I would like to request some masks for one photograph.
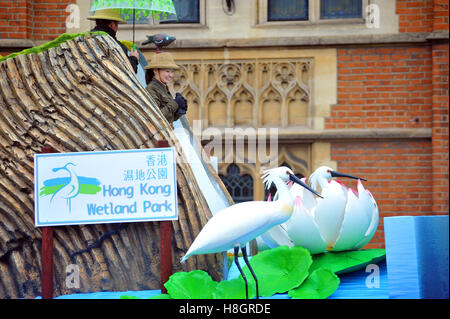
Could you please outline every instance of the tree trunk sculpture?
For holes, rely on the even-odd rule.
[[[0,62],[0,298],[32,298],[40,295],[41,251],[41,229],[34,226],[34,178],[33,155],[40,152],[44,146],[51,146],[56,152],[68,152],[152,148],[156,147],[158,140],[164,139],[177,149],[177,167],[179,220],[172,223],[173,271],[206,270],[216,281],[221,279],[222,259],[220,254],[199,256],[190,259],[184,264],[180,264],[180,259],[212,214],[196,182],[191,168],[169,124],[155,105],[153,99],[136,77],[124,53],[110,36],[86,33],[39,53],[21,54]],[[145,222],[141,223],[107,224],[54,227],[54,290],[57,295],[79,292],[160,289],[159,250],[159,222]],[[74,290],[66,285],[66,266],[76,264],[80,271],[80,287]],[[216,173],[212,173],[226,194],[225,189]],[[208,169],[212,171],[212,166],[208,162]]]

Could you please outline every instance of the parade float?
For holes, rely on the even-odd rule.
[[[311,199],[312,193],[289,186],[293,209],[291,219],[281,219],[262,233],[254,233],[246,239],[258,238],[266,243],[259,253],[251,257],[241,272],[232,264],[243,257],[219,254],[220,249],[203,251],[181,263],[180,261],[210,220],[234,203],[199,143],[194,138],[185,119],[170,125],[155,105],[143,84],[135,74],[118,44],[104,33],[88,33],[65,35],[42,46],[30,49],[0,59],[0,167],[0,217],[0,298],[35,298],[41,295],[42,258],[41,251],[42,229],[34,226],[35,203],[34,156],[49,147],[56,153],[146,149],[157,148],[159,141],[167,141],[169,146],[174,148],[177,157],[176,168],[178,219],[171,222],[172,231],[173,274],[164,285],[167,293],[161,293],[160,270],[160,228],[158,222],[75,225],[54,227],[54,284],[52,288],[55,297],[80,298],[105,298],[107,292],[115,294],[113,298],[185,298],[218,299],[256,297],[255,272],[259,286],[259,296],[267,298],[388,298],[386,268],[387,264],[391,281],[408,282],[401,275],[417,277],[416,291],[422,289],[418,265],[410,262],[411,258],[397,258],[407,252],[418,258],[435,250],[424,244],[426,228],[420,233],[411,221],[408,230],[418,235],[399,248],[386,236],[387,249],[364,249],[364,245],[369,242],[378,226],[378,208],[374,199],[359,181],[357,193],[334,180],[321,185],[324,202],[327,197],[326,188],[339,190],[339,195],[359,207],[369,207],[360,217],[341,203],[337,223],[326,217],[331,208],[319,210],[320,198]],[[79,269],[79,288],[67,287],[67,265],[77,265]],[[436,221],[441,227],[446,222],[448,235],[448,219]],[[398,226],[392,226],[392,235],[398,233]],[[378,266],[378,278],[370,275]],[[247,296],[243,277],[247,278],[248,292]],[[405,261],[412,265],[409,269],[403,268]],[[357,228],[354,223],[357,219],[363,220]],[[422,242],[421,250],[412,244]],[[386,251],[392,256],[385,263]],[[394,243],[405,238],[398,235]],[[345,275],[356,273],[351,280]],[[448,244],[447,240],[447,274],[448,270]],[[367,278],[374,278],[375,282],[368,282]],[[441,228],[434,233],[445,233]],[[318,241],[311,242],[314,234]]]

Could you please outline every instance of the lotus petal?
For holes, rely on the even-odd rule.
[[[297,197],[294,206],[294,211],[290,219],[285,222],[285,227],[290,238],[296,246],[301,246],[308,249],[311,254],[323,252],[326,250],[327,245],[320,232],[318,226],[313,217],[311,212],[308,211],[299,197]]]
[[[371,240],[377,229],[379,220],[379,211],[378,206],[374,198],[368,189],[366,191],[369,196],[373,206],[372,211],[371,221],[369,226],[365,234],[365,236],[360,242],[355,245],[352,249],[358,249],[364,246]]]
[[[347,191],[339,182],[332,181],[323,189],[322,193],[323,199],[317,199],[317,206],[314,214],[314,218],[319,228],[321,234],[327,244],[327,249],[331,249],[334,245],[339,235],[344,217],[347,198]]]
[[[284,225],[277,225],[266,232],[260,236],[261,238],[264,242],[269,248],[273,248],[284,245],[290,247],[294,246],[294,244],[290,238],[288,233]]]
[[[348,197],[343,224],[342,225],[341,232],[332,251],[342,251],[351,249],[365,237],[365,234],[369,227],[372,216],[373,204],[368,193],[367,193],[359,179],[358,182],[358,193],[356,194],[352,189],[348,189]]]

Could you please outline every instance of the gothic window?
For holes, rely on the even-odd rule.
[[[143,25],[148,24],[153,26],[162,24],[166,26],[163,27],[175,26],[179,24],[205,24],[205,16],[206,0],[172,0],[177,15],[165,13],[162,13],[154,17],[150,15],[136,15],[135,23]],[[128,14],[122,14],[122,18],[132,21]],[[129,26],[129,24],[121,27],[127,29]]]
[[[249,175],[244,175],[240,176],[240,170],[238,166],[233,163],[227,169],[227,176],[219,175],[229,193],[233,199],[235,203],[238,203],[253,200],[253,178]]]
[[[308,20],[308,0],[297,1],[287,0],[268,0],[268,21],[278,21],[301,20]]]
[[[258,0],[259,5],[258,10],[258,24],[281,24],[286,24],[299,23],[304,25],[325,23],[336,20],[340,23],[363,22],[365,17],[364,8],[369,4],[369,0],[280,0]],[[340,20],[347,19],[344,21]]]
[[[200,11],[199,0],[173,0],[174,7],[177,14],[175,20],[175,17],[169,15],[166,20],[161,18],[160,24],[165,23],[163,24],[170,23],[199,23],[200,19]]]

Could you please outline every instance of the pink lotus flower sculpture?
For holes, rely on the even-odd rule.
[[[281,245],[296,246],[301,246],[307,249],[313,254],[329,251],[339,251],[360,249],[370,241],[375,233],[378,225],[379,213],[377,204],[370,191],[365,189],[360,179],[356,177],[339,173],[326,166],[321,166],[308,178],[312,188],[316,190],[319,185],[322,189],[321,194],[323,198],[316,197],[311,193],[295,185],[290,184],[290,191],[294,199],[294,211],[291,217],[284,223],[271,229],[260,236],[271,249]],[[333,180],[332,177],[348,177],[358,179],[357,191],[347,187],[338,180]]]

